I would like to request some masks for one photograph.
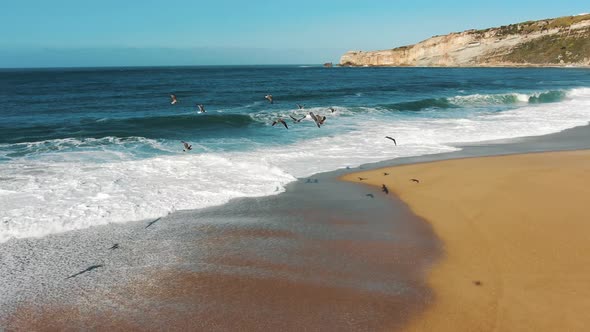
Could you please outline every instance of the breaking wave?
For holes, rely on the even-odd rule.
[[[553,92],[516,96],[519,105],[507,111],[471,113],[467,116],[436,118],[429,116],[396,116],[367,107],[362,110],[365,114],[330,119],[330,124],[320,129],[308,124],[286,131],[282,128],[272,128],[249,116],[222,115],[206,116],[179,116],[127,120],[126,126],[133,126],[128,122],[137,121],[148,127],[163,124],[172,130],[184,125],[194,125],[203,128],[260,125],[261,135],[272,141],[271,132],[292,135],[299,130],[306,136],[295,140],[268,143],[254,149],[235,151],[199,152],[194,149],[189,155],[181,152],[177,141],[170,143],[165,140],[140,137],[65,138],[47,141],[0,144],[0,153],[23,153],[0,164],[0,243],[13,238],[33,237],[109,223],[157,218],[180,209],[193,209],[222,204],[233,198],[270,195],[282,192],[288,182],[320,172],[401,157],[438,153],[455,150],[452,144],[549,134],[590,122],[590,88],[581,88],[562,93]],[[459,99],[471,105],[475,102],[490,103],[505,103],[509,95],[464,96]],[[51,156],[53,149],[61,149],[57,160],[25,157],[31,151],[48,151]],[[138,144],[158,151],[141,159],[129,158]],[[117,154],[98,162],[92,157],[100,153]],[[398,145],[393,147],[390,141],[382,138],[387,135],[395,135]],[[445,105],[437,101],[423,101],[422,109],[427,104]],[[167,154],[168,144],[174,144],[175,151]],[[322,136],[312,136],[307,133],[313,129],[313,133],[327,133]],[[341,105],[335,114],[346,111]]]
[[[184,115],[160,116],[128,118],[94,119],[84,119],[78,123],[43,124],[26,127],[10,126],[0,127],[0,143],[15,143],[73,138],[135,137],[157,138],[164,136],[170,136],[174,137],[176,132],[193,130],[214,131],[219,129],[228,130],[262,124],[246,114],[186,114]]]
[[[556,90],[551,91],[527,94],[519,93],[491,94],[477,94],[462,96],[458,96],[447,98],[431,98],[413,101],[382,105],[384,109],[399,111],[419,111],[431,109],[448,109],[464,107],[477,107],[495,105],[514,105],[531,103],[553,103],[562,101],[566,99],[568,94],[566,91]]]

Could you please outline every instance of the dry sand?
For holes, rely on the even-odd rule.
[[[384,184],[410,206],[415,213],[429,221],[444,244],[445,255],[430,273],[429,282],[435,293],[435,300],[426,312],[412,321],[407,330],[414,331],[590,331],[590,150],[451,160],[394,167],[349,174],[343,179],[379,186]],[[420,183],[410,182],[411,178],[419,179]],[[359,182],[358,177],[369,178]]]

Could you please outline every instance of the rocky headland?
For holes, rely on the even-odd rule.
[[[416,44],[378,51],[349,51],[340,58],[340,66],[408,66],[431,67],[483,67],[538,66],[590,66],[590,14],[579,15],[525,22],[481,30],[471,30],[432,37]]]

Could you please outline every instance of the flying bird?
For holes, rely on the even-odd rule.
[[[393,138],[389,136],[384,137],[393,141],[395,145],[397,145],[396,140]]]
[[[198,104],[197,106],[199,109],[199,113],[205,113],[206,111],[203,105],[202,104]]]
[[[296,118],[291,115],[289,115],[292,120],[296,123],[302,122],[300,121],[304,119],[306,118],[305,116],[299,119]]]
[[[189,150],[192,150],[192,145],[191,145],[184,141],[180,141],[182,142],[184,147],[183,152],[185,152]]]
[[[273,126],[274,126],[278,123],[279,123],[283,124],[286,129],[288,129],[288,125],[287,124],[282,118],[279,118],[273,122],[272,125]]]
[[[149,223],[148,224],[145,228],[146,229],[153,225],[153,224],[157,222],[162,218],[160,217],[154,220]]]
[[[386,193],[384,194],[389,194],[389,191],[385,184],[383,184],[382,187],[382,191]]]
[[[119,247],[119,245],[120,244],[116,243],[111,247],[110,246],[109,250],[112,250],[120,248]]]
[[[303,109],[304,109],[305,106],[300,104],[297,104],[297,105],[300,110]]]
[[[312,112],[309,112],[310,117],[311,117],[316,124],[319,129],[321,127],[321,123],[319,118]]]
[[[268,100],[272,105],[273,103],[273,96],[269,94],[270,95],[266,95],[264,98]]]
[[[65,279],[69,279],[77,276],[82,274],[93,270],[104,266],[102,265],[92,265],[84,270],[72,275],[69,276]]]
[[[417,179],[413,178],[409,180],[416,183],[420,183],[421,182]]]
[[[173,105],[177,103],[177,100],[176,95],[172,94],[170,96],[171,100],[171,104]]]

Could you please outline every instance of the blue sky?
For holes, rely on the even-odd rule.
[[[167,1],[103,0],[97,1],[43,0],[0,1],[0,67],[116,66],[121,65],[208,65],[231,64],[292,64],[337,62],[343,52],[353,49],[371,50],[391,48],[417,42],[434,35],[474,28],[485,28],[523,21],[590,12],[589,0],[518,1],[494,0],[483,2],[472,0],[440,1],[413,0],[397,1],[346,0],[330,1],[315,0],[273,1],[258,0],[240,1],[221,0],[201,1],[175,0]]]

